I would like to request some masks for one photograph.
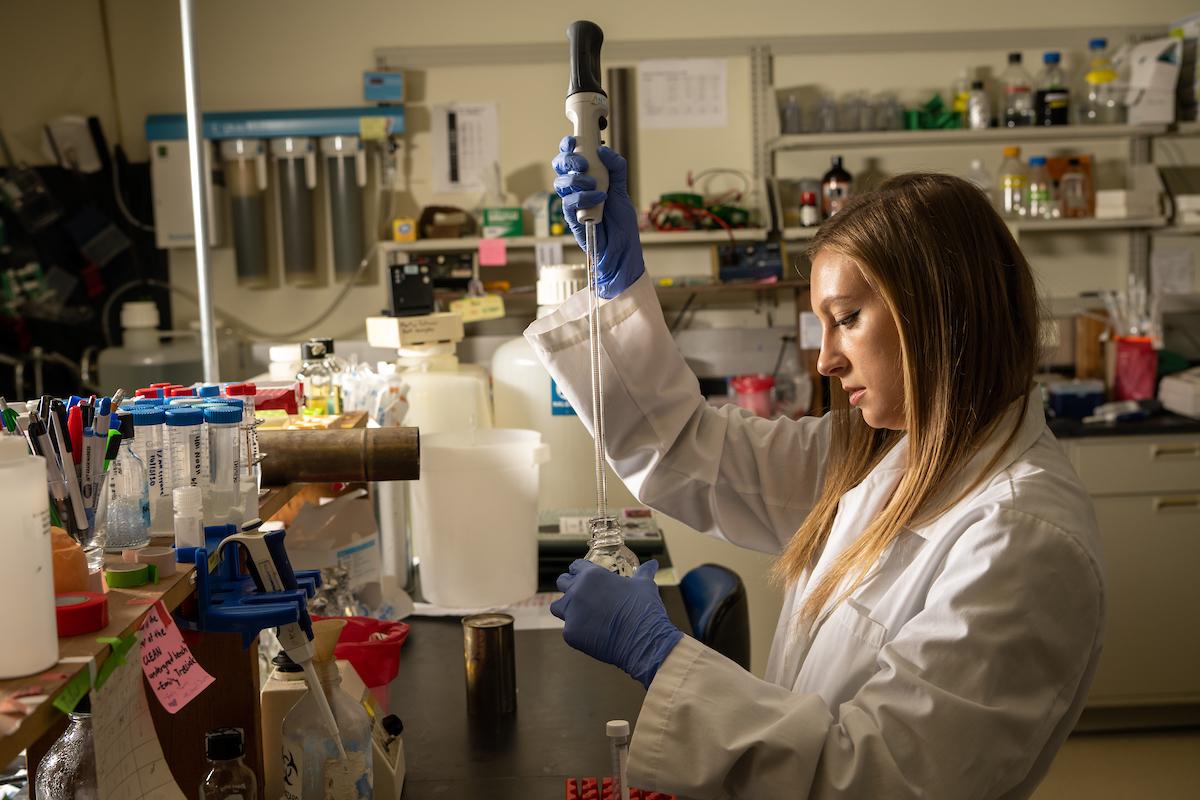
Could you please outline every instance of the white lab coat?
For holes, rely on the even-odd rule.
[[[1080,714],[1099,657],[1104,616],[1104,586],[1093,506],[1041,415],[1041,404],[1033,401],[1020,420],[1014,405],[1002,429],[962,473],[961,482],[989,462],[1015,424],[1017,437],[982,484],[932,523],[901,535],[848,600],[822,613],[814,626],[797,625],[796,616],[810,586],[879,511],[904,471],[908,441],[903,439],[862,483],[844,496],[819,563],[787,589],[764,681],[686,635],[661,666],[648,691],[630,748],[630,784],[696,798],[1015,798],[1030,796]],[[759,551],[779,554],[804,519],[820,490],[829,439],[827,419],[763,420],[730,406],[717,410],[706,405],[663,320],[651,282],[644,278],[601,308],[607,451],[611,465],[643,502],[699,530]],[[529,340],[589,428],[590,391],[585,297],[581,292],[525,331]]]

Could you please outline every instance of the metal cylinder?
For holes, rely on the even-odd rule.
[[[318,430],[260,430],[257,435],[262,455],[262,486],[280,486],[295,482],[344,482],[414,480],[419,478],[420,451],[418,429],[410,427]]]
[[[628,165],[628,192],[635,205],[639,207],[637,189],[638,177],[637,120],[635,88],[636,84],[636,73],[633,67],[623,67],[606,69],[606,83],[609,100],[609,126],[607,132],[609,146],[626,158]]]
[[[513,616],[500,613],[486,613],[469,616],[463,619],[467,704],[469,714],[475,716],[495,716],[514,713],[516,709],[515,660]]]

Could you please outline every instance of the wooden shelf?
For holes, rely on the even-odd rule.
[[[829,134],[794,134],[777,137],[768,143],[768,150],[775,152],[800,150],[855,148],[880,148],[912,146],[992,143],[1007,144],[1040,141],[1120,140],[1158,135],[1167,132],[1167,125],[1130,126],[1126,125],[1065,125],[1061,126],[1032,126],[1017,128],[992,128],[984,130],[959,129],[833,133]]]
[[[98,642],[97,637],[125,637],[139,628],[145,614],[155,601],[161,601],[169,612],[179,606],[193,591],[193,565],[180,564],[175,575],[137,589],[110,589],[108,593],[109,625],[101,631],[59,639],[59,663],[42,673],[26,677],[0,681],[0,695],[12,692],[27,693],[32,690],[39,690],[37,694],[24,697],[22,701],[31,707],[29,715],[22,719],[17,730],[8,736],[0,737],[0,763],[8,764],[52,727],[61,713],[51,704],[76,674],[88,668],[87,662],[63,661],[69,658],[92,658],[98,670],[111,653],[109,645]],[[106,562],[121,563],[121,556],[107,556]]]
[[[717,244],[729,241],[731,232],[734,242],[766,241],[768,231],[763,228],[739,228],[728,232],[723,230],[666,232],[662,231],[643,231],[640,236],[643,246],[695,245],[700,244]],[[481,240],[478,236],[460,238],[426,239],[409,242],[382,242],[378,245],[383,251],[402,252],[470,252],[478,250]],[[531,250],[540,244],[559,243],[565,246],[575,246],[574,237],[543,237],[522,236],[504,238],[508,250]]]

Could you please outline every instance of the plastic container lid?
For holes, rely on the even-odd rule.
[[[164,398],[152,397],[140,397],[133,400],[133,407],[137,408],[158,407],[164,406],[166,404]]]
[[[775,387],[775,377],[768,375],[756,374],[754,375],[742,375],[734,377],[730,382],[734,389],[738,393],[743,394],[767,391]]]
[[[243,731],[238,728],[221,728],[207,732],[205,738],[205,744],[207,759],[215,761],[225,761],[239,758],[244,755],[244,740]]]
[[[161,406],[148,406],[135,406],[132,411],[133,421],[135,426],[145,426],[160,425],[165,422],[166,412]]]
[[[1057,51],[1049,51],[1044,53],[1043,60],[1044,64],[1058,64],[1061,60],[1061,54]]]
[[[1003,148],[1003,156],[1006,158],[1017,158],[1020,156],[1021,150],[1019,146],[1007,146]]]
[[[306,361],[319,359],[323,359],[327,354],[324,343],[320,341],[310,341],[300,344],[301,360]]]
[[[160,383],[154,383],[150,384],[150,388],[166,389],[177,385],[169,382],[164,382]]]
[[[971,86],[972,90],[984,90],[984,82],[980,80],[972,81]]]
[[[173,508],[178,513],[195,512],[201,510],[202,504],[202,493],[199,486],[189,486],[176,487],[172,492]]]
[[[809,191],[805,191],[801,193],[801,205],[810,206],[817,206],[817,196],[815,192]]]
[[[196,396],[193,389],[186,387],[172,387],[169,391],[167,396],[172,398],[179,397],[183,397]]]
[[[1045,166],[1047,162],[1046,157],[1042,156],[1034,156],[1029,158],[1029,166]]]
[[[225,396],[232,397],[251,396],[257,394],[257,388],[255,384],[250,382],[225,385]]]
[[[538,306],[559,306],[571,296],[587,286],[586,265],[564,264],[562,265],[543,265],[539,270],[536,288]]]
[[[204,414],[202,410],[194,407],[174,407],[169,409],[165,412],[166,422],[167,426],[181,426],[200,425],[204,420]]]
[[[135,396],[138,398],[161,398],[163,394],[161,387],[146,387],[144,388],[140,388],[135,391]]]
[[[1088,45],[1089,49],[1105,49],[1107,46],[1107,39],[1102,37],[1097,37],[1089,40]]]
[[[626,720],[611,720],[606,723],[606,733],[608,737],[621,737],[630,735],[630,723]]]
[[[153,301],[134,301],[122,304],[120,315],[120,324],[123,329],[156,329],[160,322],[160,318],[157,306]]]
[[[242,410],[231,405],[221,404],[214,404],[206,407],[203,412],[203,417],[206,423],[219,425],[228,424],[237,424],[241,422],[242,418]]]
[[[269,347],[268,356],[271,362],[290,363],[299,361],[301,354],[299,345],[277,345]]]
[[[244,403],[242,399],[238,397],[218,397],[213,399],[208,405],[213,406],[220,406],[235,407],[240,410],[244,408]]]
[[[220,386],[216,384],[205,384],[198,387],[195,392],[196,396],[205,397],[218,397],[220,394]]]

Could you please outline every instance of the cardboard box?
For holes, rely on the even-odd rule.
[[[518,207],[495,207],[483,209],[483,219],[482,234],[484,238],[518,237],[524,234],[522,209]]]

